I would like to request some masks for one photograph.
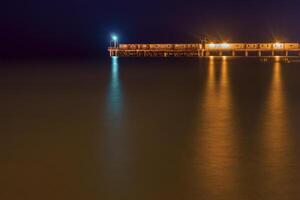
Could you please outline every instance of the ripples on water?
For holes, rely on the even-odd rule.
[[[275,199],[300,199],[300,159],[299,155],[300,136],[300,93],[299,64],[274,62],[262,63],[255,59],[232,59],[228,58],[192,59],[129,59],[116,57],[109,60],[95,63],[71,62],[14,64],[5,63],[0,69],[1,133],[0,171],[1,175],[1,199],[126,199]]]

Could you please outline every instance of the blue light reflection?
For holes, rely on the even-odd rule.
[[[118,118],[121,112],[122,108],[122,93],[120,84],[119,73],[119,68],[118,57],[115,57],[115,56],[111,58],[111,76],[109,85],[108,98],[108,107],[109,115],[114,118]]]

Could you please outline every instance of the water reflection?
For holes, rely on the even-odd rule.
[[[289,168],[291,149],[291,142],[289,137],[289,133],[287,121],[287,112],[284,95],[282,80],[282,67],[280,62],[275,62],[273,68],[271,85],[268,97],[265,108],[266,108],[265,113],[263,127],[263,138],[262,143],[263,161],[266,167],[266,188],[272,191],[277,193],[284,189],[284,185],[288,185],[288,180],[291,172],[290,172]]]
[[[206,87],[200,115],[201,117],[198,138],[198,145],[199,151],[197,155],[197,161],[199,162],[201,182],[200,184],[203,185],[208,196],[207,199],[215,199],[219,197],[219,195],[225,196],[231,194],[235,188],[234,181],[236,174],[235,166],[236,164],[236,158],[234,153],[237,152],[235,143],[237,142],[233,130],[232,104],[231,104],[232,100],[228,72],[228,65],[226,57],[221,60],[216,61],[221,62],[220,75],[220,80],[216,82],[216,73],[218,68],[215,63],[215,60],[212,56],[209,61],[208,72]]]
[[[121,195],[125,193],[127,189],[126,186],[128,181],[129,175],[128,177],[129,172],[127,164],[128,162],[129,149],[128,148],[128,137],[125,133],[124,126],[123,112],[122,114],[123,105],[122,90],[121,83],[119,75],[119,66],[118,57],[111,57],[110,78],[108,88],[107,99],[106,114],[107,118],[105,136],[104,140],[103,140],[105,148],[105,159],[103,162],[105,166],[106,187],[107,197],[106,199],[121,199]],[[127,171],[127,174],[122,172]],[[114,191],[118,191],[117,193]]]
[[[108,99],[107,98],[108,103],[109,113],[111,116],[112,117],[118,117],[121,111],[122,107],[122,95],[119,77],[119,70],[118,57],[112,57],[111,60],[111,77],[109,86]]]

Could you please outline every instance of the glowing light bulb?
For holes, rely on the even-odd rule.
[[[118,41],[118,37],[116,35],[112,35],[111,37],[113,41]]]
[[[223,48],[229,48],[229,44],[227,43],[222,43],[221,46]]]
[[[213,43],[211,43],[207,45],[209,46],[207,47],[211,48],[215,48],[217,46]]]
[[[274,48],[278,49],[283,48],[283,43],[277,42],[275,43],[274,44]]]

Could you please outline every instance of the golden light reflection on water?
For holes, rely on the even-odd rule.
[[[276,188],[280,189],[284,187],[284,184],[287,184],[289,173],[288,167],[291,144],[289,136],[289,131],[287,121],[287,112],[284,95],[282,80],[282,67],[280,62],[275,62],[273,68],[271,86],[270,86],[268,98],[266,102],[264,117],[262,141],[262,145],[263,159],[262,159],[267,167],[266,180],[269,188]]]
[[[220,73],[220,80],[216,82],[216,77],[217,67],[213,58],[209,59],[208,73],[203,103],[201,105],[199,129],[198,134],[198,151],[196,160],[201,162],[199,171],[201,179],[205,176],[205,181],[201,181],[205,189],[212,197],[208,198],[215,198],[219,195],[223,195],[234,190],[235,186],[234,181],[236,174],[235,166],[236,160],[234,156],[236,139],[234,134],[233,134],[231,96],[228,73],[228,65],[227,60],[225,57],[221,60]]]

